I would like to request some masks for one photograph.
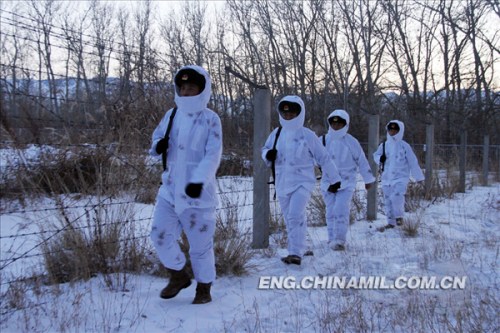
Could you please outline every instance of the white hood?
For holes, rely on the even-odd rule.
[[[398,120],[391,120],[386,124],[387,138],[388,142],[393,142],[402,141],[404,134],[405,127],[403,122],[402,122]],[[390,135],[387,129],[387,128],[390,123],[397,123],[400,129],[398,133],[393,136]]]
[[[203,91],[198,95],[194,96],[183,97],[179,96],[179,87],[176,86],[174,81],[175,98],[174,100],[179,112],[192,111],[190,112],[202,110],[206,108],[210,99],[211,93],[211,80],[209,75],[204,68],[196,65],[188,65],[179,69],[179,70],[174,76],[174,80],[179,71],[185,69],[192,69],[204,76],[205,80],[205,87]]]
[[[348,114],[345,110],[341,109],[336,109],[328,116],[327,120],[328,128],[328,135],[334,139],[339,139],[343,137],[347,134],[349,127],[350,122],[350,118]],[[329,119],[333,117],[336,116],[346,120],[346,124],[342,129],[338,130],[333,130],[331,126],[329,124]]]
[[[282,98],[278,104],[278,106],[281,102],[286,101],[293,102],[299,104],[301,108],[301,110],[298,116],[290,120],[286,120],[282,118],[277,107],[277,111],[279,116],[279,121],[284,130],[295,130],[303,127],[305,119],[305,107],[304,103],[301,98],[295,95],[290,95]]]

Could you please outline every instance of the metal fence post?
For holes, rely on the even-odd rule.
[[[252,247],[258,249],[267,248],[269,244],[269,229],[270,211],[269,186],[267,183],[269,180],[269,169],[261,157],[261,148],[264,144],[270,132],[271,115],[271,94],[269,89],[265,88],[257,88],[254,93],[253,106],[254,104],[253,157],[253,231]]]

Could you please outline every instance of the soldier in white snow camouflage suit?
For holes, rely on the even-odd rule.
[[[387,140],[381,144],[373,155],[375,163],[381,166],[382,174],[381,179],[384,198],[384,205],[388,224],[377,230],[382,231],[393,228],[397,225],[402,225],[403,223],[406,189],[411,175],[415,181],[420,182],[424,181],[424,176],[419,164],[416,156],[411,147],[403,138],[405,128],[404,123],[398,120],[392,120],[386,125],[387,133]]]
[[[194,277],[197,282],[196,295],[192,304],[203,304],[211,301],[210,289],[215,277],[215,268],[213,242],[215,227],[215,211],[218,201],[216,191],[216,172],[220,163],[222,151],[222,133],[220,119],[216,113],[207,108],[211,93],[211,80],[207,72],[202,67],[190,65],[180,69],[174,78],[176,113],[171,121],[170,117],[174,109],[169,109],[153,133],[150,154],[154,156],[162,156],[166,167],[162,175],[162,183],[157,196],[152,226],[151,237],[162,264],[166,266],[171,276],[169,283],[161,292],[160,298],[174,298],[181,290],[190,286],[191,280],[185,268],[186,258],[177,243],[183,229],[189,242],[189,251]],[[173,122],[167,139],[166,133],[169,122]]]
[[[262,157],[269,167],[275,164],[275,184],[276,192],[284,218],[288,235],[288,256],[282,258],[283,263],[301,265],[301,259],[305,252],[307,224],[306,215],[306,206],[310,198],[316,182],[314,168],[316,163],[322,167],[326,190],[336,192],[341,186],[339,174],[336,167],[329,157],[327,152],[314,132],[304,127],[305,109],[303,101],[297,96],[286,96],[279,102],[278,107],[279,120],[281,125],[281,131],[274,149],[273,148],[278,129],[273,130],[262,149]]]
[[[328,152],[338,169],[341,177],[342,187],[337,193],[333,193],[326,191],[322,191],[326,207],[326,217],[329,245],[334,251],[345,250],[346,237],[348,229],[352,197],[356,186],[358,171],[361,175],[365,184],[365,189],[369,189],[375,180],[364,152],[358,140],[348,133],[350,118],[347,112],[339,109],[332,112],[327,118],[329,126],[328,132],[323,139]],[[322,183],[328,182],[322,179]]]

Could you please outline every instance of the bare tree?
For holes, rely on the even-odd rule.
[[[87,19],[90,9],[86,9],[81,15],[77,15],[72,21],[72,16],[66,16],[63,20],[63,25],[62,29],[65,35],[66,39],[67,57],[65,66],[66,74],[66,78],[68,81],[71,70],[75,73],[76,86],[74,92],[74,98],[77,103],[88,103],[92,104],[93,95],[86,72],[86,68],[84,60],[84,46],[85,48],[83,37],[88,23]],[[86,101],[83,100],[82,91],[82,84],[84,84],[86,91]],[[69,99],[69,82],[66,83],[67,87],[66,98]]]
[[[4,12],[2,16],[2,38],[0,38],[0,53],[2,56],[0,75],[0,87],[1,115],[1,124],[4,130],[8,132],[10,137],[17,141],[18,137],[14,129],[19,124],[23,123],[23,119],[19,119],[20,111],[20,104],[27,104],[32,105],[29,98],[30,93],[31,77],[32,75],[28,65],[30,62],[30,54],[25,30],[21,26],[24,19],[16,14],[20,11],[20,3],[7,3],[1,5]]]
[[[435,13],[416,3],[409,3],[405,1],[396,1],[392,2],[385,2],[383,7],[388,19],[388,30],[390,34],[390,46],[388,50],[399,78],[398,84],[405,99],[403,104],[408,113],[404,118],[411,118],[415,127],[430,122],[432,111],[431,104],[433,100],[430,92],[432,85],[431,65],[435,59],[434,45],[436,32],[438,24]],[[414,131],[415,134],[424,131]]]
[[[134,62],[140,93],[144,95],[145,89],[145,80],[144,80],[146,68],[146,59],[150,50],[151,34],[151,23],[152,16],[151,9],[151,0],[146,0],[148,1],[139,2],[134,12],[134,23],[135,21],[134,38],[138,50],[135,54]]]
[[[30,4],[30,15],[37,24],[40,33],[39,38],[39,44],[40,65],[42,65],[42,60],[47,76],[47,80],[49,84],[50,99],[56,115],[60,115],[57,91],[57,84],[54,73],[54,69],[52,63],[52,33],[55,15],[56,16],[61,8],[61,3],[53,0],[45,0],[41,1],[29,0]],[[41,75],[42,66],[40,66],[40,73]]]
[[[229,10],[235,24],[232,32],[238,38],[234,47],[237,51],[234,60],[231,58],[230,65],[242,74],[256,83],[264,82],[269,85],[268,75],[273,75],[267,71],[264,58],[267,43],[262,42],[264,33],[260,30],[257,22],[257,18],[262,7],[268,5],[268,1],[258,2],[241,2],[232,0],[227,2]],[[240,91],[246,89],[242,86],[240,86]]]
[[[132,46],[128,44],[131,37],[129,33],[129,13],[121,7],[118,12],[119,40],[118,54],[119,64],[120,85],[119,94],[119,99],[122,104],[128,104],[131,97],[131,89],[132,65]]]
[[[90,4],[92,26],[95,52],[97,56],[95,61],[96,75],[98,97],[97,104],[98,106],[105,105],[107,97],[106,91],[107,85],[107,81],[111,56],[114,50],[114,37],[116,33],[113,21],[115,15],[112,5],[96,0],[92,0]]]
[[[467,103],[474,90],[471,85],[471,81],[467,79],[473,76],[473,72],[470,71],[470,64],[474,61],[468,50],[468,42],[467,33],[468,29],[463,26],[466,19],[463,8],[460,3],[449,2],[441,0],[436,8],[439,12],[440,30],[440,39],[438,39],[444,66],[443,76],[445,96],[444,107],[444,115],[446,119],[445,141],[450,142],[457,136],[464,131],[467,121],[471,115]]]
[[[388,36],[386,17],[382,16],[381,3],[364,0],[356,1],[340,0],[338,4],[342,14],[343,32],[348,47],[350,60],[344,60],[344,68],[349,68],[349,61],[354,71],[354,81],[350,84],[348,80],[351,73],[345,71],[344,86],[349,89],[344,95],[351,93],[355,93],[358,97],[349,102],[354,108],[353,112],[360,110],[369,114],[379,114],[383,97],[381,93],[383,76],[387,71],[388,65],[384,62]],[[338,70],[342,70],[342,66],[337,65]]]
[[[499,118],[497,117],[500,111],[496,110],[492,95],[492,91],[495,56],[496,51],[490,46],[496,43],[493,41],[489,42],[488,36],[483,35],[486,13],[487,15],[489,6],[485,2],[476,0],[468,0],[465,12],[466,25],[467,29],[465,33],[469,41],[474,61],[473,65],[474,67],[475,95],[474,93],[476,120],[480,123],[485,124],[486,128],[479,130],[475,125],[468,130],[478,133],[480,139],[482,135],[489,132],[494,133],[498,133]]]

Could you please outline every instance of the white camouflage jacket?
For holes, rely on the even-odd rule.
[[[398,120],[392,120],[387,123],[386,128],[389,123],[394,122],[399,125],[400,130],[396,135],[391,136],[387,132],[387,139],[385,142],[385,148],[386,160],[384,164],[384,170],[382,174],[382,185],[392,185],[399,182],[408,183],[411,175],[415,181],[422,181],[425,179],[415,154],[411,147],[407,142],[403,140],[404,130],[404,123]],[[380,165],[380,157],[383,155],[384,143],[381,143],[376,151],[373,155],[373,159],[377,165]]]
[[[358,140],[351,135],[347,133],[349,128],[350,118],[347,112],[339,109],[332,112],[328,117],[328,119],[334,116],[338,116],[346,120],[346,125],[341,129],[337,131],[333,130],[330,126],[328,132],[325,137],[326,148],[330,156],[339,170],[342,181],[342,185],[341,189],[347,189],[354,190],[356,185],[358,170],[361,175],[365,184],[373,183],[375,179],[365,154]],[[327,181],[322,179],[322,183]]]
[[[303,101],[297,96],[287,96],[281,99],[280,103],[285,100],[297,103],[301,106],[301,111],[296,118],[289,120],[285,120],[279,114],[279,119],[282,129],[278,139],[276,148],[278,152],[275,164],[276,177],[275,181],[276,191],[279,197],[292,193],[300,187],[312,191],[315,185],[316,181],[314,170],[315,165],[320,165],[323,171],[326,189],[330,185],[340,181],[340,177],[337,168],[330,158],[326,150],[319,139],[313,131],[303,126],[305,118],[305,107]],[[265,158],[266,154],[273,146],[278,128],[272,131],[261,150],[263,159],[269,167],[272,163]]]
[[[204,90],[196,96],[182,97],[178,96],[178,89],[175,85],[175,103],[178,108],[171,128],[167,158],[167,169],[162,174],[162,184],[159,190],[159,195],[175,205],[175,210],[178,215],[187,208],[193,207],[202,208],[215,207],[218,203],[216,191],[216,172],[220,163],[222,152],[222,135],[221,122],[219,116],[207,107],[211,93],[211,80],[208,74],[202,67],[192,65],[181,68],[192,68],[204,76],[206,81]],[[169,109],[153,133],[150,154],[161,158],[156,152],[155,148],[159,140],[164,138],[170,117],[173,109]],[[185,188],[188,183],[203,183],[203,189],[199,198],[195,199],[191,198],[185,194]]]

